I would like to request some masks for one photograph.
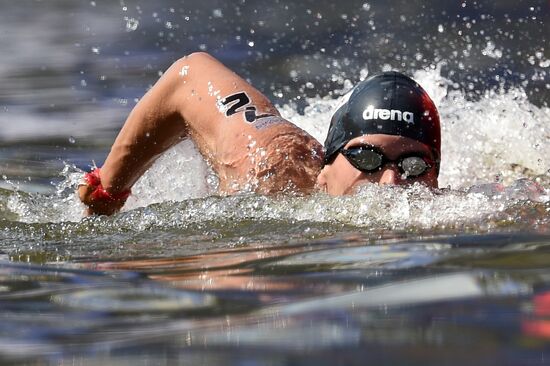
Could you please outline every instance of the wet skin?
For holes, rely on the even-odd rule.
[[[320,189],[332,195],[342,195],[354,193],[358,186],[368,183],[376,183],[382,185],[409,185],[417,182],[433,188],[438,188],[437,171],[435,164],[431,164],[427,172],[417,177],[403,177],[396,163],[390,162],[382,166],[381,170],[371,173],[364,172],[355,168],[340,152],[331,164],[325,166],[317,178],[317,184]],[[346,144],[345,148],[365,146],[373,146],[379,149],[389,160],[395,160],[404,155],[415,153],[426,158],[431,161],[435,160],[432,152],[428,146],[415,140],[406,137],[380,134],[362,136],[352,139]]]

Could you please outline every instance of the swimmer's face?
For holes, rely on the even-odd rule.
[[[415,140],[406,137],[380,134],[361,136],[353,139],[346,144],[344,148],[348,149],[360,147],[373,147],[385,156],[389,161],[373,172],[364,172],[354,167],[342,153],[338,153],[333,162],[323,168],[317,179],[317,183],[320,188],[332,195],[341,195],[353,193],[358,186],[367,183],[373,183],[393,185],[409,185],[417,182],[433,188],[438,188],[437,169],[432,151],[429,147]],[[410,155],[423,157],[428,163],[426,172],[416,177],[404,175],[397,162],[391,162]]]

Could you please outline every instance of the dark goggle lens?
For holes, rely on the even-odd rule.
[[[359,148],[342,149],[342,152],[355,168],[364,171],[371,172],[380,169],[385,162],[385,158],[384,155],[372,149],[359,147]],[[431,166],[420,156],[409,156],[398,160],[399,161],[398,165],[402,173],[407,177],[416,177],[425,173]]]
[[[375,151],[368,149],[358,148],[356,149],[348,149],[345,153],[346,157],[352,161],[355,167],[361,170],[365,170],[370,171],[378,169],[382,165],[383,161],[383,156]]]
[[[407,177],[415,177],[420,175],[424,173],[429,167],[429,166],[422,157],[412,156],[411,157],[407,157],[401,160],[400,164],[399,164],[402,171]]]

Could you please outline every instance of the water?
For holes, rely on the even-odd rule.
[[[550,11],[548,1],[443,2],[313,1],[292,2],[144,1],[25,1],[0,3],[0,160],[0,362],[4,363],[47,364],[254,364],[269,365],[440,364],[549,365],[550,264],[549,66],[548,24]],[[440,111],[443,131],[440,189],[364,186],[355,196],[331,197],[326,195],[266,197],[251,194],[217,197],[215,176],[188,140],[172,149],[138,182],[123,212],[113,217],[82,217],[83,208],[72,193],[83,173],[93,164],[101,165],[118,130],[135,102],[171,62],[185,54],[200,49],[209,51],[256,85],[278,104],[283,114],[322,141],[334,106],[355,82],[375,72],[396,68],[414,75],[433,97]]]

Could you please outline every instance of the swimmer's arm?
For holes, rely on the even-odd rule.
[[[226,151],[247,147],[234,144],[240,136],[255,130],[251,124],[244,121],[242,112],[229,115],[221,111],[220,104],[222,98],[237,93],[242,95],[244,91],[253,104],[258,114],[279,115],[279,113],[267,98],[247,82],[210,55],[200,52],[189,55],[175,62],[155,85],[139,102],[129,116],[114,144],[101,170],[101,182],[107,193],[116,195],[128,190],[151,165],[158,156],[186,136],[190,136],[203,156],[211,162],[215,172]],[[80,199],[90,208],[89,213],[111,214],[119,210],[125,202],[107,203],[93,202],[90,198],[93,189],[88,185],[84,185],[79,188]]]
[[[116,195],[130,189],[134,184],[163,152],[188,135],[188,128],[179,110],[176,99],[178,94],[179,85],[178,80],[174,78],[175,69],[175,63],[143,97],[132,110],[116,139],[106,160],[101,170],[101,183],[103,187],[109,194]],[[111,214],[120,210],[125,201],[107,202],[97,202],[90,196],[95,188],[88,185],[81,185],[78,191],[81,201],[89,207],[88,214]]]
[[[130,114],[115,141],[101,171],[102,184],[107,191],[119,192],[130,189],[135,183],[161,154],[188,135],[188,127],[174,104],[175,87],[168,78],[163,77],[138,103]]]

